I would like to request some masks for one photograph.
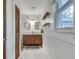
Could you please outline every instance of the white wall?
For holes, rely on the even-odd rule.
[[[49,8],[50,10],[49,6],[49,2],[51,1],[47,0],[32,0],[34,1],[28,0],[16,0],[16,2],[18,6],[23,14],[34,15],[42,14],[44,11],[48,11]],[[35,7],[34,11],[33,9],[32,11],[31,7]]]
[[[37,15],[30,16],[24,15],[21,14],[21,19],[20,17],[21,22],[20,20],[21,29],[19,30],[21,30],[21,34],[26,33],[31,33],[33,32],[31,31],[40,33],[41,29],[41,26],[39,30],[36,30],[34,27],[35,22],[39,21],[40,23],[40,15],[39,18],[35,18],[39,16]],[[24,28],[24,23],[26,22],[30,22],[30,26],[31,25],[29,30],[26,30],[25,26]],[[30,18],[27,18],[28,17]],[[32,21],[32,19],[33,19],[33,20]]]
[[[42,24],[43,25],[46,23],[53,23],[53,22],[50,18],[44,19],[46,20],[41,20],[41,16],[39,15],[25,15],[21,14],[20,23],[21,27],[20,25],[20,29],[21,33],[20,31],[21,34],[26,33],[30,33],[31,35],[32,31],[37,34],[41,33]],[[25,21],[30,22],[31,26],[32,27],[28,30],[26,30],[25,26],[24,28],[24,23],[27,22]],[[38,29],[37,31],[34,27],[35,22],[40,22],[41,24],[39,31]],[[28,18],[27,19],[27,17],[28,17]]]
[[[15,22],[14,13],[15,13],[14,10],[14,5],[13,0],[7,0],[7,22],[6,20],[7,24],[6,23],[7,27],[7,31],[6,29],[7,34],[6,32],[7,38],[7,45],[6,43],[7,47],[7,50],[6,48],[7,52],[7,59],[15,59],[15,54],[14,56],[15,50],[15,37],[14,33],[15,35],[15,30],[13,29],[15,29],[14,25],[15,27],[14,20]]]
[[[51,59],[75,59],[75,47],[74,42],[75,44],[75,38],[74,34],[60,33],[55,32],[53,31],[53,27],[52,25],[49,29],[48,28],[44,34],[44,39],[45,43],[44,41],[45,47],[46,48],[49,55]]]

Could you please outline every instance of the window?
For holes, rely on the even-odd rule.
[[[70,0],[58,0],[58,5],[60,9],[65,3],[69,1]]]
[[[73,27],[73,5],[71,5],[71,6],[59,13],[58,18],[59,19],[58,24],[58,28],[67,28],[65,27],[69,28],[67,27]]]
[[[56,27],[59,28],[73,28],[74,26],[74,17],[73,19],[74,16],[73,15],[74,11],[73,10],[74,6],[72,2],[68,3],[65,3],[69,0],[61,0],[59,2],[61,1],[62,3],[60,4],[64,7],[60,7],[62,8],[56,7],[58,8],[57,12],[57,16],[55,17],[57,17],[56,22]],[[71,1],[73,0],[70,0]]]

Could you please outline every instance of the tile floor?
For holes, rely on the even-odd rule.
[[[21,56],[17,59],[50,59],[45,48],[39,48],[27,49],[24,48],[22,52],[21,50]]]

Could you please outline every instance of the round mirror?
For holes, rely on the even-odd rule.
[[[30,22],[26,22],[25,21],[24,26],[26,29],[27,30],[31,29],[30,28]]]
[[[40,22],[36,22],[34,25],[34,27],[36,30],[40,29],[41,25]]]

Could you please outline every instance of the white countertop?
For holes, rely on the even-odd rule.
[[[42,33],[36,32],[34,33],[30,32],[32,33],[26,32],[28,33],[20,33],[23,35],[42,35]]]

